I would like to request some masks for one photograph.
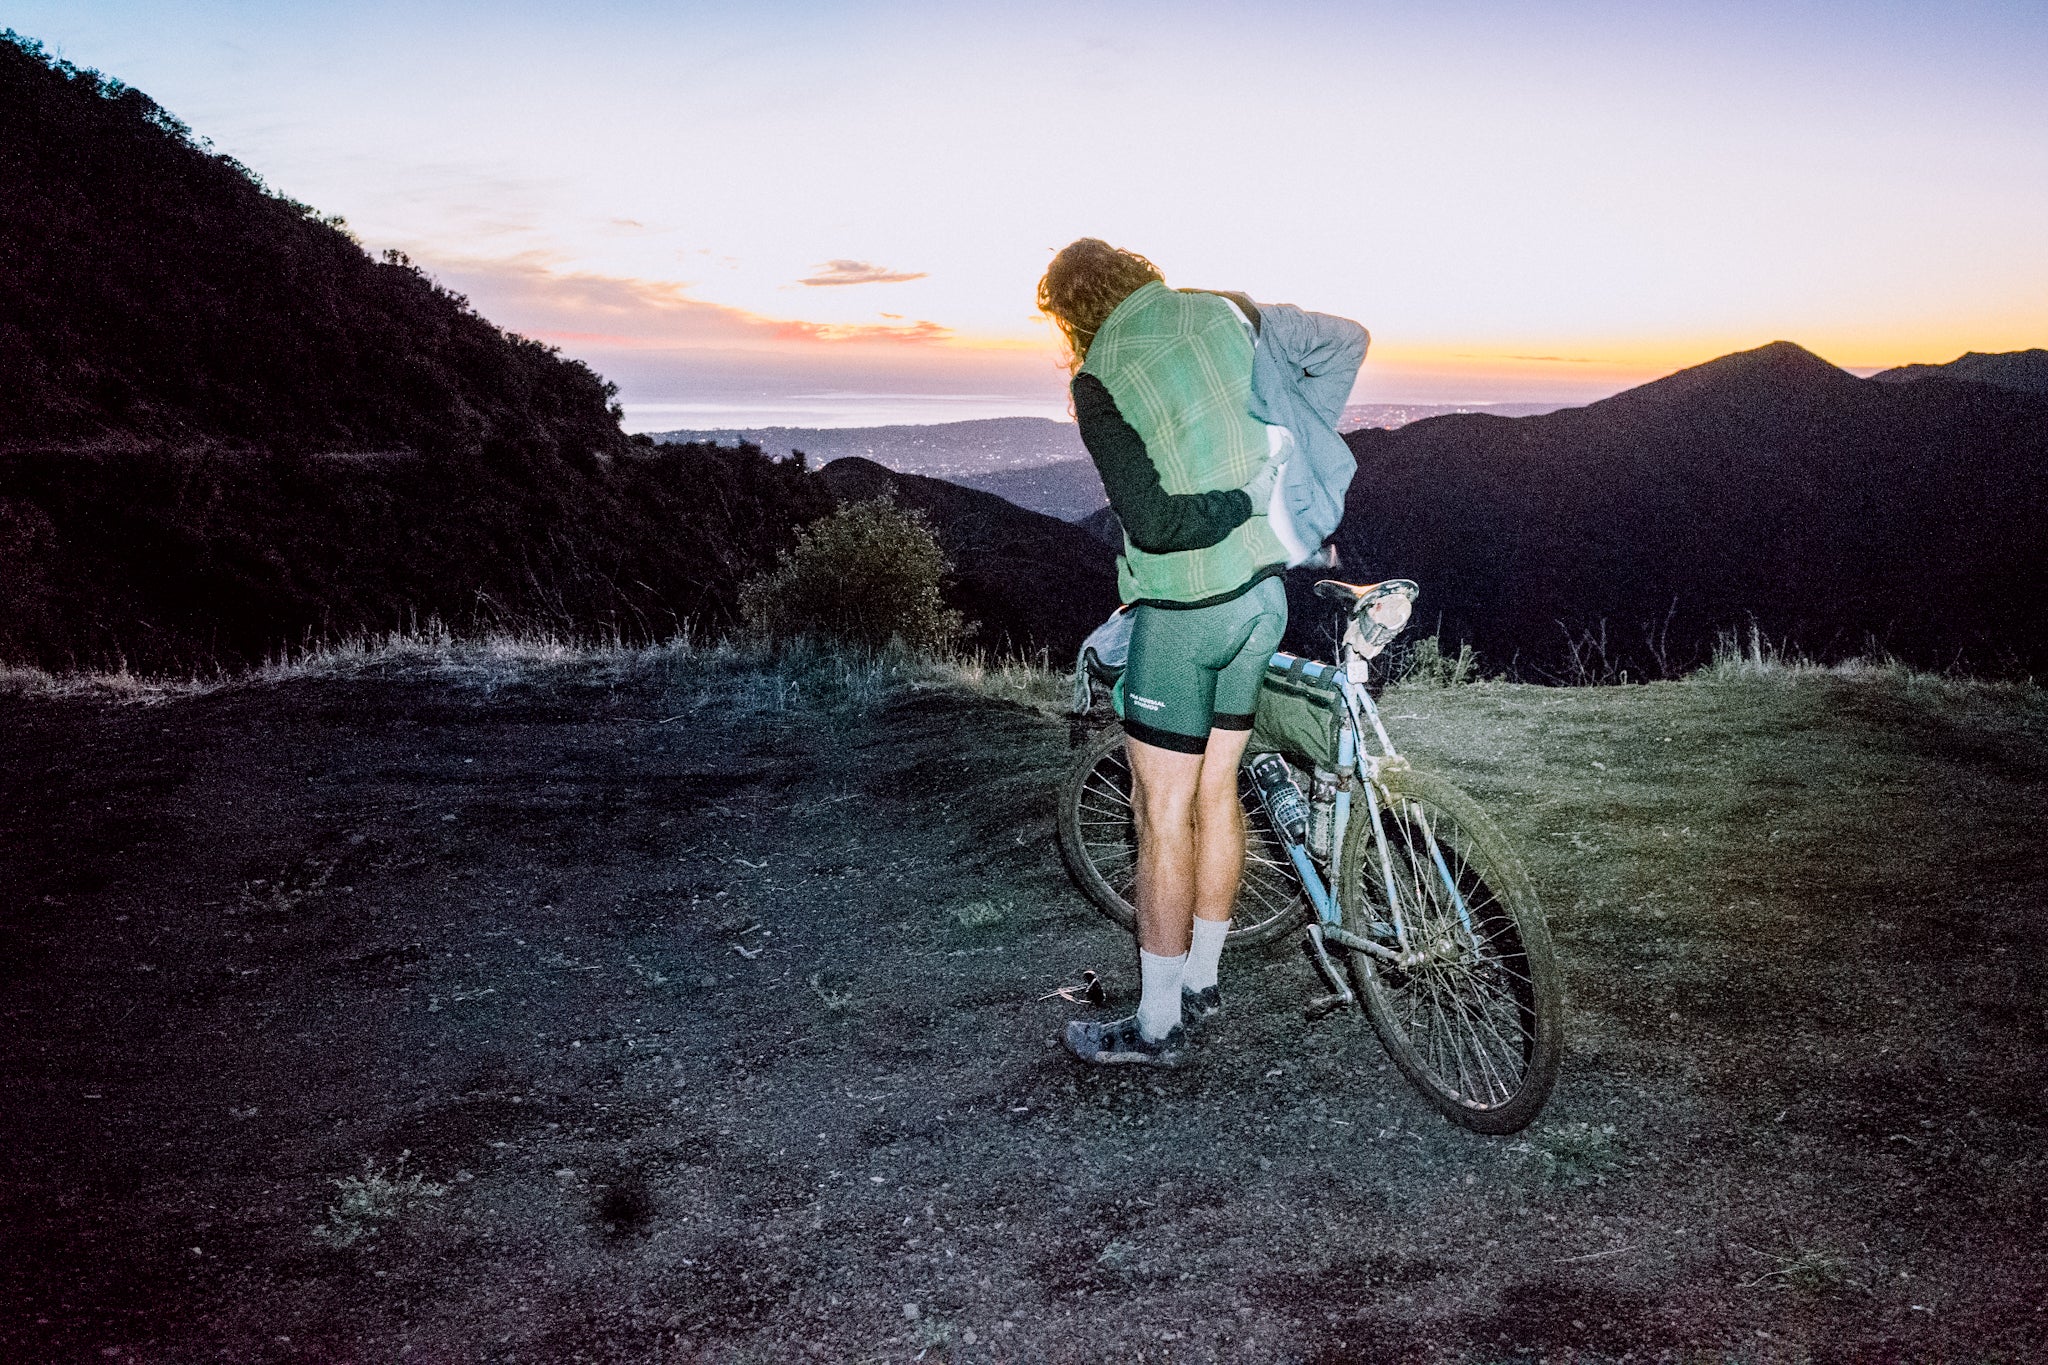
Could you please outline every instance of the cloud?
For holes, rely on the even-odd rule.
[[[774,318],[692,297],[684,284],[561,270],[546,255],[536,253],[488,261],[443,260],[421,263],[435,277],[469,297],[480,313],[509,330],[546,342],[574,347],[597,346],[628,349],[718,347],[754,348],[878,346],[913,347],[950,341],[953,330],[933,321],[899,319],[879,324],[838,324]]]
[[[806,286],[831,286],[912,281],[926,277],[927,272],[900,272],[866,262],[848,259],[835,259],[818,268],[819,273],[799,281]]]
[[[1058,413],[1065,408],[1068,377],[1050,347],[959,336],[934,321],[899,318],[880,324],[836,324],[772,317],[696,298],[687,283],[579,272],[551,253],[487,260],[415,257],[431,276],[467,296],[480,314],[509,331],[558,346],[620,386],[622,401],[758,404],[803,394],[1014,395],[1014,411]]]

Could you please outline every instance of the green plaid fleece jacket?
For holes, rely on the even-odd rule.
[[[1126,422],[1141,436],[1166,493],[1181,494],[1240,488],[1261,466],[1269,455],[1264,425],[1249,415],[1252,341],[1227,302],[1214,294],[1176,291],[1154,281],[1141,287],[1119,304],[1095,335],[1080,373],[1094,376],[1108,391]],[[1261,511],[1207,548],[1156,553],[1140,550],[1127,535],[1119,566],[1119,594],[1124,602],[1198,603],[1233,595],[1287,556]]]

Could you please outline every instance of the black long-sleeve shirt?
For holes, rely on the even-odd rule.
[[[1133,546],[1150,553],[1203,549],[1219,543],[1253,514],[1249,497],[1237,488],[1179,495],[1166,492],[1141,435],[1125,421],[1108,389],[1093,375],[1083,373],[1075,376],[1072,387],[1079,432],[1101,477],[1110,502]]]

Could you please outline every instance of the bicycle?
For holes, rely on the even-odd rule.
[[[1265,944],[1300,929],[1307,954],[1330,991],[1308,1002],[1309,1018],[1361,1006],[1397,1069],[1450,1121],[1483,1134],[1508,1134],[1527,1126],[1544,1105],[1557,1074],[1562,1044],[1562,991],[1551,938],[1531,880],[1510,843],[1474,800],[1446,779],[1414,768],[1394,748],[1372,695],[1371,664],[1405,625],[1418,587],[1406,579],[1359,587],[1324,579],[1316,594],[1346,605],[1348,619],[1335,665],[1277,652],[1269,663],[1253,737],[1238,775],[1248,834],[1246,867],[1227,945]],[[1067,869],[1096,908],[1127,929],[1136,929],[1131,893],[1136,855],[1123,731],[1113,722],[1088,742],[1060,794],[1058,840]],[[1306,821],[1278,780],[1264,788],[1253,770],[1278,777],[1267,754],[1279,754],[1296,803],[1306,801]],[[1095,681],[1113,685],[1118,670],[1096,668]]]

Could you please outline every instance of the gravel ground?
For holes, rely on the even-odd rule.
[[[1070,755],[1065,721],[957,686],[900,689],[867,710],[728,704],[681,671],[558,673],[483,687],[396,667],[141,705],[0,696],[0,1228],[0,1359],[25,1360],[2024,1362],[2047,1357],[2042,942],[2048,728],[2037,700],[1842,678],[1561,691],[1496,685],[1388,694],[1390,725],[1414,755],[1467,783],[1527,850],[1558,935],[1572,1007],[1565,1074],[1538,1124],[1506,1140],[1452,1129],[1406,1089],[1360,1018],[1301,1019],[1312,972],[1290,947],[1225,957],[1226,1014],[1177,1073],[1084,1072],[1053,1043],[1073,1007],[1046,994],[1096,968],[1125,1007],[1136,990],[1132,949],[1069,886],[1052,845],[1052,790]]]

